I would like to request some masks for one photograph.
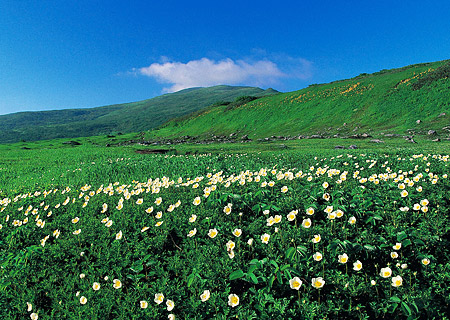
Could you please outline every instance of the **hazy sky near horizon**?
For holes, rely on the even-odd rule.
[[[26,0],[1,0],[0,5],[0,114],[29,111],[92,107],[141,100],[190,87],[207,86],[220,84],[271,87],[281,91],[291,91],[303,88],[313,83],[323,83],[387,69],[418,63],[450,59],[450,1],[395,1],[351,1],[234,1],[166,1]]]

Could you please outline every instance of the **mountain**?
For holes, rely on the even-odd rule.
[[[426,134],[431,128],[441,134],[448,134],[450,130],[450,60],[430,63],[418,64],[390,70],[384,70],[371,74],[362,74],[353,78],[325,84],[312,85],[302,90],[265,97],[236,106],[225,105],[211,107],[199,112],[194,116],[171,120],[156,130],[149,133],[149,137],[174,137],[187,135],[194,136],[211,135],[228,135],[232,133],[246,134],[251,138],[261,138],[276,135],[303,135],[320,134],[333,135],[337,134],[346,135],[375,132],[379,133],[418,134]]]
[[[15,142],[22,140],[31,141],[58,138],[70,138],[115,133],[138,132],[152,129],[173,118],[182,116],[204,108],[214,103],[232,101],[241,96],[253,96],[258,97],[279,93],[272,89],[265,90],[253,87],[233,86],[215,86],[206,88],[193,88],[187,89],[138,102],[91,108],[33,112],[22,112],[0,116],[0,143]]]

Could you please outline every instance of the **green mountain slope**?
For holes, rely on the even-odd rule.
[[[164,137],[174,137],[186,135],[194,136],[214,134],[219,135],[235,133],[246,134],[251,138],[261,138],[273,135],[326,134],[349,134],[367,132],[388,132],[404,134],[408,132],[423,133],[432,128],[448,134],[443,128],[450,125],[450,60],[414,65],[392,70],[385,70],[372,74],[362,74],[354,78],[320,85],[312,85],[302,90],[261,98],[233,108],[226,105],[211,107],[188,118],[172,120],[150,133],[149,136]]]
[[[0,143],[14,142],[22,140],[31,141],[58,138],[68,138],[106,134],[114,132],[136,132],[148,130],[158,126],[170,119],[188,114],[220,101],[232,101],[241,96],[262,96],[277,93],[274,89],[265,90],[253,87],[219,86],[204,88],[192,88],[142,101],[124,104],[85,109],[73,109],[36,112],[23,112],[0,116]]]

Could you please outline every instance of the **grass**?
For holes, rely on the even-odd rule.
[[[198,113],[187,119],[175,119],[149,133],[147,137],[176,137],[186,135],[196,136],[217,135],[227,135],[232,133],[247,134],[253,139],[278,135],[321,134],[332,135],[336,134],[347,135],[366,132],[378,134],[382,132],[406,134],[409,129],[417,133],[425,133],[433,128],[445,136],[449,132],[441,128],[449,125],[449,64],[448,60],[437,62],[410,66],[367,75],[363,75],[350,79],[319,85],[314,85],[301,90],[262,98],[232,109],[225,106],[217,106]],[[420,125],[415,122],[421,120]]]
[[[23,112],[0,116],[0,143],[22,141],[20,140],[32,141],[59,138],[73,138],[81,136],[89,136],[105,134],[113,134],[144,131],[158,126],[172,118],[182,116],[203,108],[219,101],[232,101],[241,96],[260,96],[277,93],[274,89],[263,90],[259,88],[249,87],[216,86],[207,88],[192,88],[142,101],[94,108],[60,110],[36,112]]]
[[[280,148],[279,142],[211,145],[184,145],[168,155],[145,155],[134,153],[142,145],[104,147],[104,137],[78,139],[81,146],[62,145],[63,140],[2,145],[0,165],[1,192],[0,217],[0,295],[2,319],[29,318],[34,312],[40,319],[51,318],[167,318],[171,313],[179,319],[233,318],[250,319],[344,318],[445,319],[449,304],[449,195],[447,141],[441,144],[420,140],[418,145],[411,145],[400,139],[389,139],[383,144],[344,140],[345,144],[359,144],[359,150],[334,150],[335,140],[299,140],[282,142],[286,147]],[[386,278],[380,276],[381,268],[390,267],[392,273]],[[214,228],[217,237],[208,236]],[[408,190],[406,198],[401,194],[402,190]],[[311,242],[319,234],[320,242]],[[353,267],[358,262],[362,265],[361,269]]]

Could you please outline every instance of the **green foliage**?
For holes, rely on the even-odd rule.
[[[383,132],[390,133],[407,134],[409,129],[418,134],[424,134],[431,129],[437,130],[438,134],[447,135],[448,131],[442,129],[448,125],[448,116],[438,116],[442,113],[448,113],[450,106],[450,99],[448,71],[449,61],[442,61],[431,63],[414,65],[392,70],[385,70],[372,74],[363,74],[351,79],[336,81],[328,84],[312,85],[302,90],[269,96],[234,106],[220,106],[200,112],[189,118],[171,120],[158,130],[151,131],[149,136],[156,137],[198,136],[217,135],[228,135],[232,133],[246,134],[252,139],[283,135],[303,135],[322,134],[331,136],[337,134],[343,136],[358,133],[378,134]],[[420,124],[415,122],[421,120]]]
[[[251,96],[243,96],[236,98],[234,102],[229,103],[225,109],[225,111],[228,111],[241,106],[247,103],[257,99],[257,97]]]
[[[34,311],[42,318],[80,318],[165,319],[171,312],[179,319],[300,319],[378,319],[444,319],[450,303],[450,202],[448,170],[449,155],[393,150],[389,152],[324,150],[209,154],[187,155],[134,155],[132,147],[106,148],[90,147],[85,143],[78,147],[66,147],[59,149],[3,150],[0,162],[0,267],[0,318],[5,319],[29,318]],[[227,301],[232,293],[239,297],[239,304],[232,308]],[[313,287],[312,278],[322,277],[326,284],[320,288]],[[379,272],[389,265],[392,276],[383,279]],[[296,276],[302,282],[297,291],[290,283]],[[164,293],[164,302],[158,305],[154,300],[157,293]],[[392,286],[394,276],[401,276],[402,285]],[[174,301],[175,309],[167,311],[166,300]],[[200,301],[206,289],[210,291],[210,298]],[[218,231],[216,237],[207,235],[213,227]],[[337,258],[344,253],[349,257],[344,263]],[[115,289],[113,279],[120,279],[121,286]],[[148,301],[148,308],[141,308],[140,301]],[[270,236],[266,243],[262,237],[265,233]],[[100,290],[94,290],[94,283],[99,283]],[[358,260],[363,268],[353,267]],[[32,305],[32,311],[27,311],[27,302]],[[86,305],[81,303],[81,296],[87,299]],[[321,252],[321,260],[313,255]],[[320,235],[320,241],[311,241]]]
[[[435,70],[432,72],[427,74],[423,77],[420,78],[414,83],[412,85],[413,90],[418,90],[425,86],[429,85],[434,82],[442,79],[446,79],[450,78],[450,62],[447,62],[447,63],[439,67]]]
[[[142,101],[116,105],[93,108],[35,112],[23,112],[0,116],[0,143],[22,141],[20,140],[31,141],[59,138],[66,138],[107,134],[122,132],[139,132],[154,128],[173,118],[183,116],[204,108],[219,101],[230,101],[238,97],[245,95],[263,96],[273,94],[274,90],[264,90],[259,88],[249,87],[215,86],[207,88],[192,88]]]

